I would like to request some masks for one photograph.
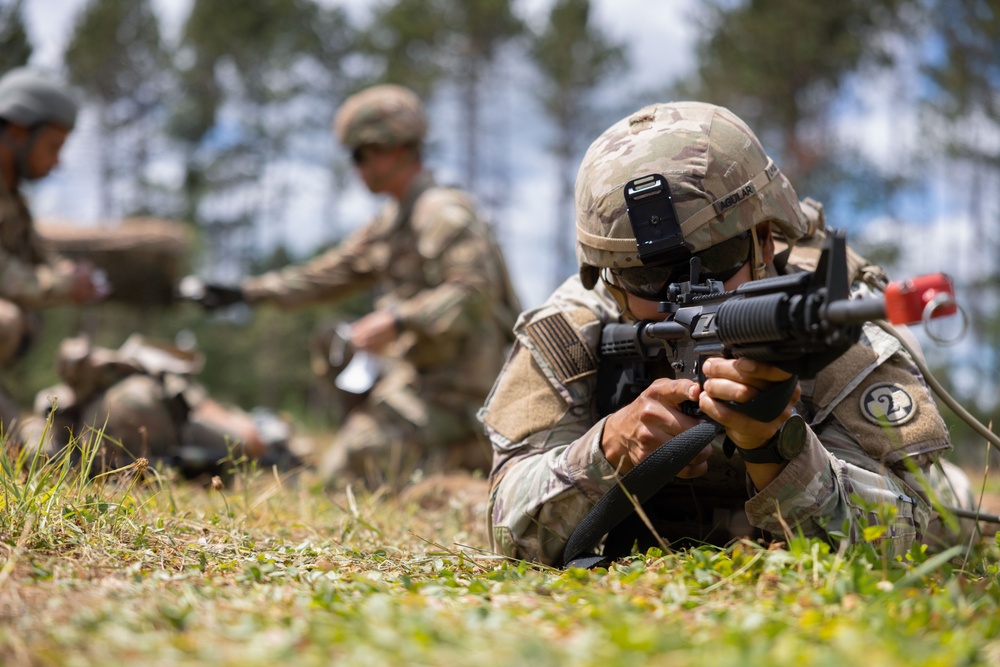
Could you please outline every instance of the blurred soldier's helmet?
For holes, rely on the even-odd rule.
[[[334,121],[334,132],[343,146],[352,149],[365,145],[389,146],[408,145],[419,146],[426,134],[427,124],[422,103],[414,92],[402,86],[387,84],[372,87],[350,96],[339,109]]]
[[[38,71],[27,68],[18,68],[8,72],[0,80],[0,119],[30,127],[46,123],[58,125],[68,130],[73,129],[77,117],[78,105],[70,95],[69,90],[65,85]]]
[[[704,271],[724,280],[747,261],[753,227],[768,220],[776,225],[791,244],[808,232],[808,224],[793,188],[764,151],[757,137],[742,120],[725,108],[698,102],[652,104],[615,123],[593,142],[582,161],[576,181],[577,254],[582,282],[591,290],[605,268],[620,277],[631,269],[640,282],[648,280],[652,292],[669,277],[650,268],[669,274],[669,267],[685,266],[692,254],[699,253]],[[643,289],[627,290],[643,295]]]

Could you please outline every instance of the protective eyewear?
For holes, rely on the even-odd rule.
[[[354,148],[351,154],[351,158],[354,165],[359,167],[365,163],[373,154],[379,151],[379,147],[371,144],[365,144]]]
[[[643,266],[611,269],[612,273],[624,290],[638,297],[650,300],[663,300],[667,297],[669,284],[690,280],[690,257],[682,262],[655,266]],[[725,282],[731,278],[749,261],[752,248],[752,240],[749,230],[741,234],[693,255],[701,261],[701,272],[698,279],[703,281],[709,279]]]

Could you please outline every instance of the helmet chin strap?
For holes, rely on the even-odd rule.
[[[766,264],[764,263],[763,256],[756,228],[756,225],[750,228],[752,243],[752,255],[751,259],[752,265],[752,280],[760,280],[766,277]]]
[[[628,302],[627,295],[624,290],[617,282],[614,276],[608,268],[602,268],[600,272],[601,279],[611,294],[619,308],[620,312],[627,321],[636,321],[637,319],[631,311]]]
[[[15,143],[8,132],[4,132],[0,137],[4,144],[10,148],[14,156],[13,166],[15,181],[26,180],[30,181],[37,180],[29,171],[29,167],[28,163],[30,154],[36,142],[43,125],[35,125],[29,129],[29,133],[25,142],[19,145]]]

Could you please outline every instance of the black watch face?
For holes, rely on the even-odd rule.
[[[784,423],[778,437],[777,446],[778,452],[783,459],[790,460],[794,458],[801,452],[804,447],[806,439],[806,425],[804,419],[798,415],[794,415]]]

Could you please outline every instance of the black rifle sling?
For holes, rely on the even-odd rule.
[[[564,549],[562,562],[568,567],[593,567],[605,558],[586,553],[593,549],[602,538],[635,510],[633,503],[643,504],[674,479],[677,474],[708,444],[722,431],[722,425],[709,421],[700,424],[680,434],[661,446],[630,471],[597,502],[572,533]]]
[[[609,489],[575,528],[564,548],[562,562],[565,567],[590,568],[607,564],[615,555],[598,555],[591,552],[603,537],[633,513],[637,504],[642,505],[673,480],[680,471],[707,445],[725,429],[720,424],[709,420],[683,432],[662,445],[621,478],[620,482]],[[776,418],[784,411],[798,383],[798,377],[793,376],[746,404],[728,404],[758,420],[768,422]]]

